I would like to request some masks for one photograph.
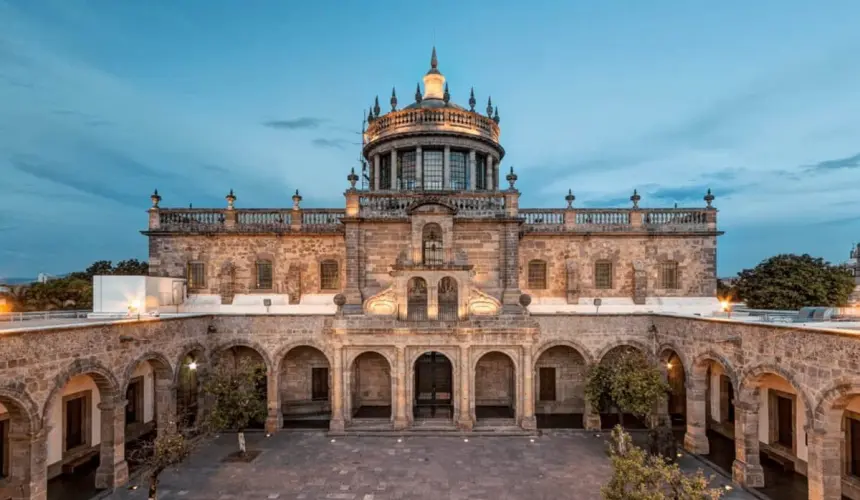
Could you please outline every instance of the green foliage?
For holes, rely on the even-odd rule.
[[[190,456],[192,449],[192,444],[185,436],[173,429],[160,433],[157,438],[143,443],[131,452],[129,459],[146,467],[149,480],[149,499],[156,499],[160,475],[165,469],[176,466]]]
[[[585,394],[592,406],[602,412],[610,412],[613,408],[622,413],[629,413],[641,418],[650,417],[656,405],[670,389],[658,368],[650,363],[640,351],[630,350],[610,359],[605,360],[591,367],[587,375]]]
[[[648,454],[633,444],[630,436],[619,425],[613,429],[608,451],[613,471],[610,481],[600,490],[603,500],[715,500],[721,498],[722,490],[710,487],[710,481],[700,469],[692,476],[685,475],[676,464],[669,464],[662,457]]]
[[[820,258],[814,258],[807,254],[802,255],[784,254],[772,257],[762,262],[753,269],[746,269],[740,273],[736,286],[740,298],[751,308],[766,309],[796,310],[806,306],[844,306],[854,288],[854,280],[850,273],[845,269],[832,265]]]
[[[211,431],[236,430],[241,432],[252,423],[265,420],[267,415],[266,388],[266,372],[264,367],[247,359],[238,359],[236,363],[222,362],[216,364],[213,372],[209,374],[204,384],[204,390],[207,395],[212,397],[214,403],[208,415],[208,426]]]

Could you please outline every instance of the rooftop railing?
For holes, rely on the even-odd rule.
[[[523,221],[523,232],[614,232],[639,231],[665,233],[678,232],[703,232],[716,230],[716,210],[707,208],[697,209],[593,209],[571,208],[569,209],[520,209],[519,214]]]
[[[498,143],[500,130],[498,124],[490,118],[475,112],[453,108],[431,109],[420,108],[416,109],[405,109],[394,111],[378,117],[368,124],[365,134],[365,143],[369,144],[374,141],[403,132],[422,131],[449,131],[483,137]]]
[[[150,218],[150,231],[189,233],[232,232],[270,232],[279,233],[302,232],[314,233],[319,232],[340,232],[343,227],[340,221],[346,211],[342,209],[301,209],[297,210],[283,209],[185,209],[159,208],[157,214],[157,224],[154,216]]]
[[[427,192],[392,192],[377,191],[360,193],[359,202],[359,216],[367,218],[406,218],[408,208],[420,200],[433,200],[450,206],[456,210],[455,217],[465,218],[474,217],[494,217],[505,213],[505,195],[501,192],[458,192],[450,193],[440,192],[437,196]]]

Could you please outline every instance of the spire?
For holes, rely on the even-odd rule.
[[[444,92],[445,78],[438,69],[438,63],[435,46],[434,46],[432,51],[431,62],[431,67],[423,78],[424,86],[424,90],[423,99],[444,99]]]
[[[380,109],[378,95],[375,98],[375,100],[373,108],[374,118],[378,117],[380,113]]]
[[[373,106],[370,106],[367,116],[367,121],[368,123],[372,122],[374,118],[373,111]]]
[[[390,102],[391,106],[391,111],[395,111],[397,106],[397,99],[395,89],[393,86]]]
[[[475,111],[476,100],[475,98],[473,86],[470,90],[470,97],[469,99],[470,111],[473,112]]]
[[[450,95],[447,82],[445,84],[443,97],[443,101],[447,104],[448,103],[450,99]]]
[[[498,111],[498,107],[496,105],[494,112],[493,121],[497,124],[499,123],[500,119]]]
[[[433,46],[431,58],[431,70],[434,70],[438,68],[438,64],[435,46]]]
[[[416,86],[415,101],[419,104],[422,100],[422,95],[420,87],[420,84],[417,83]]]
[[[492,118],[493,112],[493,107],[491,97],[488,97],[488,101],[486,111],[487,109],[487,116],[491,118]]]

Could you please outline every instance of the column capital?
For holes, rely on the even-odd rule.
[[[125,408],[128,403],[128,400],[124,398],[118,398],[116,399],[110,399],[101,401],[97,406],[98,409],[104,411],[117,410]]]

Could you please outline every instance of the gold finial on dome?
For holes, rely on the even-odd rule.
[[[438,69],[438,63],[435,46],[434,46],[432,51],[431,60],[431,68],[423,78],[424,84],[424,92],[423,99],[444,99],[444,94],[445,78]]]

